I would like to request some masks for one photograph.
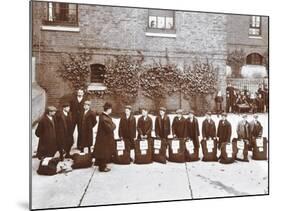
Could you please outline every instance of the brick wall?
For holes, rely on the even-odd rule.
[[[154,59],[163,63],[167,63],[166,54],[169,58],[169,61],[175,63],[182,68],[184,64],[191,64],[195,59],[204,60],[207,58],[213,63],[215,67],[219,67],[218,77],[218,89],[224,90],[225,86],[225,62],[227,47],[226,38],[227,34],[226,27],[227,20],[225,15],[221,14],[198,13],[194,12],[176,12],[175,16],[176,38],[156,37],[151,37],[144,35],[147,29],[148,10],[144,9],[86,5],[79,5],[78,8],[80,32],[46,31],[41,29],[42,23],[42,19],[46,18],[46,2],[33,2],[33,54],[36,58],[37,64],[37,82],[46,90],[48,103],[57,105],[62,96],[69,94],[73,91],[66,81],[63,81],[58,75],[56,71],[60,66],[63,52],[80,53],[86,51],[91,54],[93,59],[88,63],[99,63],[103,64],[110,57],[121,54],[132,55],[138,55],[137,51],[141,51],[145,59],[145,63],[152,63]],[[167,97],[163,103],[168,109],[175,109],[179,107],[180,99],[179,94]],[[100,111],[104,101],[111,101],[118,107],[119,103],[115,96],[102,99],[93,97],[93,105]],[[144,105],[153,110],[153,102],[140,94],[134,105],[135,110]],[[181,99],[183,108],[189,109],[191,104],[188,100]]]

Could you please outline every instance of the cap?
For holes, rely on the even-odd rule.
[[[227,113],[225,112],[224,112],[220,115],[227,117]]]
[[[57,111],[57,108],[54,106],[48,106],[47,109],[49,111]]]
[[[128,105],[126,105],[125,108],[126,109],[132,110],[132,106]]]
[[[111,108],[112,108],[112,104],[107,102],[106,102],[103,107],[105,112],[107,110]]]
[[[62,108],[70,106],[70,103],[69,102],[66,102],[62,103],[62,107],[64,107]]]
[[[84,102],[84,105],[91,105],[91,101],[87,100]]]
[[[159,110],[166,111],[166,108],[164,107],[160,107]]]
[[[205,114],[210,115],[211,115],[213,114],[209,111]]]

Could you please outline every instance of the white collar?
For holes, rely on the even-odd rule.
[[[63,112],[65,116],[68,116],[68,112],[64,111]]]

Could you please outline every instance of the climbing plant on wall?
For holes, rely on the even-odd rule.
[[[233,50],[235,51],[229,51],[227,55],[227,59],[226,64],[230,66],[232,69],[232,76],[236,77],[240,77],[240,73],[241,69],[245,62],[246,55],[243,49],[238,50],[238,49]]]
[[[85,53],[80,54],[76,54],[68,53],[63,56],[62,62],[63,60],[62,65],[58,70],[60,76],[70,82],[71,86],[75,89],[82,87],[85,88],[87,84],[90,72],[88,64],[88,62],[91,58],[91,56]]]

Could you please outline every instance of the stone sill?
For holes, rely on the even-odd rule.
[[[160,33],[150,32],[146,32],[145,34],[146,36],[155,37],[161,37],[172,38],[176,38],[176,34],[164,33]]]
[[[262,36],[249,36],[250,39],[262,39]]]
[[[89,83],[87,90],[90,91],[103,91],[107,89],[107,87],[102,83],[91,83],[90,85]]]
[[[52,26],[42,25],[41,28],[41,30],[52,31],[58,31],[73,32],[80,32],[80,28],[79,27],[63,26]]]

